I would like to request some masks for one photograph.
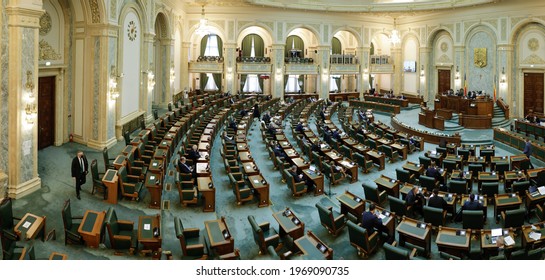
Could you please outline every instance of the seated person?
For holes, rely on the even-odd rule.
[[[331,164],[333,173],[344,173],[346,177],[346,173],[348,173],[351,177],[352,175],[350,170],[345,170],[345,168],[336,164],[336,162],[332,161],[331,160]]]
[[[273,146],[273,151],[276,157],[285,160],[287,157],[287,155],[280,145],[275,141],[275,144]]]
[[[201,157],[199,152],[198,150],[198,146],[196,145],[192,145],[192,148],[188,151],[187,155],[188,154],[187,158],[193,161],[193,166],[194,168],[199,158]]]
[[[240,116],[243,117],[247,116],[248,114],[248,110],[244,109],[241,109],[239,112]]]
[[[231,97],[229,100],[230,104],[234,104],[235,103],[234,98]]]
[[[408,193],[405,199],[407,204],[407,206],[412,206],[414,211],[418,211],[422,217],[423,213],[423,209],[424,199],[422,195],[423,194],[418,193],[418,187],[414,186]]]
[[[271,117],[268,111],[267,111],[263,114],[262,119],[265,123],[267,126],[270,123],[271,119]]]
[[[319,115],[322,121],[325,121],[326,120],[325,113],[323,109],[321,109],[319,113]]]
[[[320,153],[321,151],[319,142],[317,140],[313,142],[311,146],[311,151]]]
[[[307,186],[307,192],[315,191],[314,190],[314,184],[312,180],[307,177],[307,178],[302,174],[298,174],[297,171],[297,167],[296,165],[292,165],[290,169],[288,171],[292,176],[294,179],[295,183],[303,182],[304,181]]]
[[[226,143],[235,144],[236,144],[236,142],[234,138],[235,137],[232,137],[228,136],[227,131],[223,131],[222,136],[222,137],[225,141]]]
[[[439,171],[436,166],[435,161],[432,161],[430,165],[426,171],[426,176],[435,178],[436,182],[437,181],[441,179],[441,175]]]
[[[304,128],[302,123],[300,122],[298,122],[297,127],[296,125],[295,131],[299,133],[303,133],[304,132]]]
[[[395,236],[391,233],[390,233],[387,227],[383,225],[382,221],[379,217],[379,213],[376,212],[376,207],[374,203],[369,204],[369,209],[362,214],[362,218],[361,227],[366,229],[369,237],[376,230],[387,235],[387,243],[393,243]]]
[[[409,138],[410,145],[411,144],[413,144],[416,148],[420,149],[420,142],[415,140],[412,136],[411,138]]]
[[[194,179],[197,177],[196,171],[197,170],[192,167],[191,167],[186,163],[187,159],[186,158],[182,156],[179,160],[178,163],[179,172],[181,173],[188,174],[192,174]]]
[[[475,194],[471,193],[469,197],[469,200],[465,201],[462,207],[458,212],[454,220],[459,223],[462,219],[462,214],[464,210],[483,210],[483,219],[486,220],[486,216],[484,215],[485,211],[484,212],[485,209],[482,203],[481,203],[477,200],[475,200]]]
[[[229,128],[232,128],[235,132],[236,134],[237,130],[237,124],[235,119],[234,118],[230,118],[229,124]]]
[[[332,134],[331,130],[326,126],[324,129],[324,134],[323,138],[326,143],[331,144]]]
[[[436,188],[434,188],[432,194],[429,199],[428,204],[429,207],[439,208],[445,210],[446,210],[447,206],[447,202],[443,199],[445,198],[439,196],[439,190]]]
[[[332,134],[332,138],[337,140],[340,141],[341,139],[341,135],[338,129],[334,129],[336,130],[333,130]]]
[[[278,127],[277,126],[274,122],[270,122],[268,127],[268,131],[270,135],[274,137],[276,133]]]

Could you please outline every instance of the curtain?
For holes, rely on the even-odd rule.
[[[299,75],[298,80],[298,85],[303,85],[299,87],[301,88],[300,89],[303,94],[305,92],[304,87],[304,75]]]
[[[285,90],[288,83],[288,81],[289,75],[284,75],[284,90]]]
[[[247,74],[241,74],[241,92],[243,92],[243,90],[246,84],[247,80]]]
[[[208,41],[209,35],[205,35],[201,40],[200,51],[200,56],[204,56],[205,54],[206,49]]]
[[[332,40],[332,54],[342,54],[342,47],[341,43],[339,39],[334,37]]]
[[[219,57],[223,57],[223,44],[222,40],[219,36],[215,35],[213,35],[217,37],[217,41],[218,47]],[[219,88],[219,85],[218,86]]]
[[[250,57],[251,53],[252,41],[252,34],[250,34],[245,37],[242,42],[242,56],[245,57]]]
[[[221,91],[222,85],[222,74],[212,74],[214,81],[215,82],[217,87],[218,87],[218,91],[222,92]]]
[[[263,79],[259,77],[259,74],[258,76],[258,80],[259,86],[261,91],[259,92],[264,92],[264,90],[263,85],[264,81]]]
[[[369,83],[370,88],[373,88],[373,80],[371,75],[371,71],[369,71],[368,79],[370,84]],[[371,43],[370,48],[370,55],[374,55],[374,45],[375,44]],[[370,65],[369,66],[370,68]]]
[[[265,46],[264,45],[264,41],[259,35],[255,35],[254,33],[254,46],[255,56],[258,57],[264,57]]]
[[[302,39],[298,36],[294,35],[290,35],[286,40],[285,51],[285,57],[289,57],[290,55],[289,51],[292,49],[300,50],[299,54],[302,59],[304,56],[304,43]]]
[[[334,79],[337,86],[337,89],[340,93],[341,89],[341,78],[339,77]]]
[[[208,81],[208,77],[206,73],[201,73],[200,76],[200,88],[201,92],[204,92],[205,90],[206,85]]]

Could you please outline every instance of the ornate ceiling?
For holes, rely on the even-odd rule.
[[[247,6],[270,7],[286,9],[310,10],[319,11],[344,12],[369,13],[408,12],[413,11],[436,10],[467,7],[510,0],[183,0],[187,5],[192,6],[198,5],[231,7],[236,6]]]

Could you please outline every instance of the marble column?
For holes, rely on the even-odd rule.
[[[322,46],[317,47],[318,52],[316,61],[318,65],[319,69],[318,82],[317,92],[320,98],[325,99],[329,97],[330,79],[330,46]]]
[[[117,141],[116,135],[114,135],[115,113],[115,102],[109,98],[109,83],[111,75],[118,75],[118,73],[112,73],[113,70],[117,72],[116,68],[112,69],[115,64],[115,60],[117,47],[117,26],[109,25],[111,26],[92,26],[88,27],[86,32],[91,35],[90,41],[93,42],[91,50],[92,63],[91,86],[86,93],[91,97],[84,99],[91,102],[89,116],[93,122],[83,122],[91,127],[89,127],[90,132],[87,138],[87,146],[99,150],[105,147],[112,147]]]
[[[161,38],[158,43],[159,43],[159,50],[160,55],[159,59],[155,63],[155,80],[156,82],[155,87],[156,105],[161,108],[167,108],[167,104],[172,101],[171,85],[170,81],[171,51],[174,40],[167,38]]]
[[[432,101],[434,96],[430,97],[428,85],[429,86],[430,82],[429,78],[430,74],[430,55],[431,50],[427,47],[420,47],[420,64],[421,66],[417,72],[420,78],[419,87],[419,95],[422,96],[424,101],[427,102],[428,106],[433,105],[433,102],[430,103],[431,99]],[[423,65],[424,76],[421,76],[422,67]]]
[[[393,93],[396,95],[401,95],[402,87],[403,62],[402,59],[401,51],[401,47],[396,45],[391,50],[391,54],[394,64],[394,74],[392,75],[393,81]]]
[[[284,99],[284,76],[285,72],[284,61],[284,44],[273,44],[272,47],[271,57],[272,65],[272,70],[271,93],[273,98],[279,98]]]
[[[147,73],[150,69],[150,66],[153,62],[153,55],[155,38],[155,34],[149,32],[144,34],[143,38],[144,42],[144,46],[141,52],[141,84],[142,84],[141,88],[140,109],[145,111],[145,118],[146,124],[153,122],[153,111],[152,107],[153,97],[153,90],[149,90],[148,83],[148,78]],[[154,87],[157,88],[157,85]]]
[[[523,116],[523,106],[516,106],[519,104],[523,104],[523,98],[517,100],[515,92],[515,82],[517,81],[516,76],[518,71],[515,67],[513,60],[514,56],[514,46],[510,44],[503,44],[498,46],[498,81],[502,80],[503,76],[505,77],[505,83],[499,83],[499,87],[497,89],[497,98],[503,98],[505,102],[511,109],[509,110],[510,114],[509,118],[510,117]],[[518,100],[521,102],[517,104]],[[504,73],[501,73],[503,69]],[[521,96],[523,96],[521,91]]]
[[[222,46],[224,46],[224,51],[223,55],[224,59],[224,70],[223,68],[224,82],[222,87],[222,91],[225,92],[230,91],[231,93],[236,92],[237,88],[238,79],[235,79],[235,77],[238,77],[236,70],[236,43],[226,43]]]
[[[38,164],[37,153],[37,126],[35,117],[28,123],[25,110],[28,105],[38,107],[37,103],[38,63],[39,19],[43,12],[41,0],[21,0],[19,1],[8,1],[6,8],[8,24],[8,33],[7,58],[3,56],[2,59],[8,59],[8,68],[2,70],[2,74],[8,76],[7,91],[8,95],[8,107],[7,128],[4,126],[4,132],[8,134],[8,155],[7,164],[8,186],[8,196],[12,198],[19,198],[38,190],[41,186],[41,180],[38,176],[37,168]],[[2,120],[2,127],[6,124],[6,120]],[[34,96],[34,100],[29,99],[30,95]]]
[[[369,57],[370,47],[357,47],[357,58],[360,64],[360,69],[357,82],[360,99],[364,100],[363,99],[364,93],[369,91],[369,66],[370,68]]]
[[[182,42],[181,55],[181,62],[180,62],[182,66],[180,71],[180,75],[181,87],[182,87],[184,92],[190,90],[191,86],[189,79],[189,71],[188,67],[189,59],[188,61],[189,51],[191,46],[191,42]],[[184,104],[187,104],[189,101],[184,95]]]

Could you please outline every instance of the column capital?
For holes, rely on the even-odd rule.
[[[23,6],[17,6],[12,4],[11,0],[6,8],[6,12],[8,16],[8,25],[11,26],[27,27],[34,28],[39,28],[40,26],[39,20],[41,16],[45,11],[41,9],[41,5],[38,7],[25,5]]]
[[[283,49],[285,46],[285,44],[272,44],[272,49],[276,50],[281,49]]]

